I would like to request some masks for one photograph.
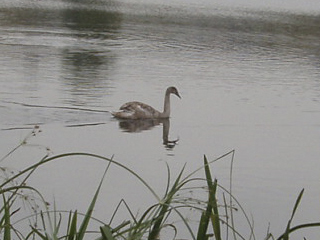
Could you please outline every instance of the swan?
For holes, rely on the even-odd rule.
[[[170,116],[170,94],[173,94],[180,98],[181,98],[176,87],[170,86],[172,87],[168,87],[165,93],[164,104],[164,108],[163,112],[161,112],[148,105],[144,103],[135,101],[126,103],[124,104],[120,107],[120,111],[114,112],[112,112],[112,115],[117,118],[124,119],[160,119],[169,118]]]

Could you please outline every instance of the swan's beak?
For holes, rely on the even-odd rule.
[[[175,95],[181,99],[181,97],[177,91],[175,94]]]

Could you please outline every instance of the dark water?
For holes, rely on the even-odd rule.
[[[284,229],[297,195],[302,188],[306,189],[297,223],[318,220],[319,206],[320,102],[320,24],[319,9],[314,1],[306,2],[304,6],[274,3],[271,7],[258,5],[251,8],[248,2],[234,6],[231,2],[225,6],[210,2],[195,3],[167,2],[147,4],[142,2],[94,1],[87,2],[59,1],[5,1],[0,6],[0,78],[1,154],[5,154],[25,136],[36,123],[43,131],[30,141],[30,145],[21,149],[0,164],[17,170],[40,159],[48,149],[54,154],[66,152],[91,152],[114,158],[137,172],[160,193],[165,190],[167,161],[175,176],[186,162],[188,172],[202,165],[203,154],[213,159],[231,150],[236,150],[233,174],[233,191],[253,219],[257,238],[263,238],[269,224],[276,236]],[[49,199],[53,196],[61,209],[86,209],[102,174],[105,162],[74,159],[44,166],[31,180]],[[108,200],[110,208],[106,209],[104,200],[98,201],[98,206],[96,216],[104,220],[114,209],[119,199],[126,198],[135,211],[156,201],[147,191],[127,174],[116,168],[110,171],[101,197]],[[115,110],[125,101],[140,100],[162,109],[164,89],[172,84],[179,89],[183,99],[172,98],[172,116],[169,122],[120,122],[112,118],[108,111]],[[222,185],[229,185],[230,158],[212,166],[214,174]],[[240,221],[239,227],[245,236],[251,233]],[[319,229],[304,235],[311,238],[319,235]],[[167,142],[179,139],[177,144]]]

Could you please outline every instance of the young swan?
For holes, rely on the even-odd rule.
[[[135,101],[126,103],[120,107],[120,111],[116,112],[112,112],[112,115],[117,118],[124,119],[156,119],[169,118],[170,116],[170,94],[174,94],[180,98],[181,98],[179,94],[177,89],[174,87],[168,87],[165,94],[164,103],[164,108],[163,112],[160,112],[148,105],[140,102]]]

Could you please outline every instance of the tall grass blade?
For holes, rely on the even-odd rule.
[[[206,236],[207,229],[209,221],[206,219],[210,219],[208,218],[207,217],[206,211],[202,213],[201,216],[200,220],[199,225],[197,236],[197,240],[207,239]],[[209,202],[208,204],[207,208],[208,210]]]
[[[49,240],[49,238],[43,234],[38,230],[36,228],[32,227],[33,232],[37,234],[42,240]]]
[[[292,221],[293,218],[300,203],[304,192],[304,189],[302,189],[301,192],[300,192],[298,197],[295,203],[292,214],[290,220]]]
[[[61,223],[61,214],[59,214],[59,219],[57,222],[58,217],[57,216],[58,211],[57,213],[56,209],[56,205],[54,201],[54,229],[53,233],[55,237],[56,236],[58,235]]]
[[[320,227],[320,222],[309,223],[305,224],[298,225],[294,227],[291,227],[291,223],[301,201],[304,191],[304,189],[302,189],[295,203],[291,216],[289,220],[285,231],[277,240],[281,240],[281,239],[285,240],[289,240],[289,234],[300,229],[314,227]]]
[[[209,221],[209,218],[211,218],[211,222],[212,224],[215,237],[217,240],[221,240],[220,223],[220,219],[218,209],[217,199],[216,195],[217,185],[217,179],[215,179],[212,183],[212,178],[208,162],[206,156],[204,156],[204,163],[206,178],[209,191],[209,196],[206,214],[206,232],[207,230],[208,225]]]
[[[77,224],[77,212],[76,210],[73,214],[70,212],[69,218],[72,218],[71,222],[68,225],[68,227],[67,232],[68,236],[67,240],[74,240],[76,238]]]
[[[171,177],[170,169],[168,163],[166,163],[167,173],[167,185],[166,186],[165,195],[167,195],[170,187]]]
[[[303,188],[299,195],[295,203],[291,216],[289,220],[284,234],[283,237],[284,240],[289,240],[289,236],[290,232],[291,223],[298,207],[298,206],[300,203],[304,190]]]
[[[153,240],[157,239],[161,230],[161,226],[163,222],[163,220],[166,214],[167,213],[172,200],[175,194],[180,188],[183,185],[180,185],[180,180],[182,175],[185,168],[185,165],[184,165],[173,185],[168,194],[166,195],[163,203],[160,202],[159,206],[160,210],[158,215],[156,218],[155,222],[149,235],[148,240]]]
[[[204,156],[204,165],[207,183],[209,191],[208,194],[208,200],[207,204],[206,211],[202,213],[199,225],[197,236],[197,240],[200,240],[208,238],[207,237],[207,231],[210,219],[212,212],[213,205],[211,204],[213,203],[212,198],[215,194],[212,193],[213,188],[212,187],[212,179],[210,170],[206,156]]]
[[[10,208],[9,203],[6,199],[5,195],[3,194],[4,211],[4,240],[11,240],[11,230],[10,213]]]
[[[113,228],[112,232],[116,232],[121,231],[119,230],[126,226],[130,224],[130,221],[126,221],[122,223],[121,224],[114,228]]]
[[[88,226],[90,220],[92,215],[93,210],[99,194],[102,184],[107,172],[112,161],[110,161],[105,171],[97,189],[89,207],[86,213],[78,232],[76,240],[83,240]]]
[[[211,220],[213,228],[214,234],[216,240],[221,240],[220,224],[220,220],[219,215],[216,214],[212,214],[211,216]]]
[[[115,239],[112,235],[112,231],[110,227],[111,226],[106,225],[102,227],[100,227],[100,231],[103,238],[103,240],[115,240]]]
[[[158,205],[157,203],[157,205],[153,205],[148,208],[143,214],[138,221],[134,218],[135,223],[131,230],[130,231],[131,236],[136,236],[140,234],[142,230],[143,231],[146,231],[145,226],[151,227],[150,226],[153,220],[148,220],[148,216],[149,214],[151,215],[154,210]]]

